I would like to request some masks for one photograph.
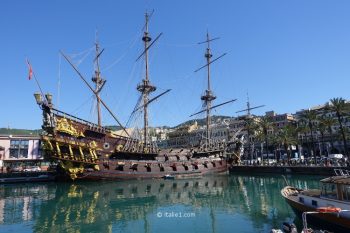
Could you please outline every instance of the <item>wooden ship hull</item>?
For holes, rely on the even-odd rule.
[[[226,158],[223,144],[208,151],[203,151],[198,148],[186,149],[150,149],[154,147],[149,147],[147,152],[143,151],[142,143],[138,140],[119,135],[109,129],[105,128],[70,115],[43,104],[44,122],[43,126],[44,132],[42,136],[43,149],[47,158],[57,163],[60,174],[71,179],[91,179],[95,180],[106,179],[128,179],[151,178],[162,178],[166,176],[181,177],[188,177],[199,176],[216,173],[226,173],[228,170],[228,164]]]
[[[325,212],[323,213],[319,211],[320,207],[323,206],[335,208],[339,208],[343,210],[349,210],[350,205],[341,201],[320,198],[320,190],[304,190],[289,186],[285,186],[281,191],[282,195],[293,210],[297,216],[301,217],[303,213],[310,212],[315,213],[308,215],[308,220],[315,225],[324,227],[330,230],[335,230],[341,232],[350,232],[350,213],[346,211],[345,212],[335,213]],[[313,200],[318,206],[312,205]]]

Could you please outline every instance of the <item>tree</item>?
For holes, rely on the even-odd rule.
[[[310,131],[311,142],[312,146],[312,150],[315,161],[316,164],[315,146],[314,139],[315,122],[317,119],[316,111],[314,110],[309,110],[311,109],[304,111],[301,116],[301,118],[307,125]]]
[[[260,131],[260,137],[261,135],[264,140],[265,148],[267,156],[267,160],[269,155],[268,150],[268,130],[272,128],[273,126],[273,122],[271,117],[267,116],[264,116],[260,118],[261,119],[257,122],[257,126],[259,133]],[[263,150],[262,152],[262,163],[263,161]]]
[[[297,144],[297,132],[296,127],[297,126],[289,124],[291,125],[286,125],[286,126],[280,129],[277,135],[277,140],[279,143],[279,144],[283,146],[287,154],[288,164],[290,163],[291,151],[291,146]]]
[[[321,117],[319,117],[319,125],[318,123],[317,128],[321,135],[321,139],[322,149],[320,152],[321,155],[323,155],[323,153],[325,150],[325,137],[324,137],[326,130],[327,132],[327,126],[322,122],[323,118]],[[327,155],[328,157],[328,154]]]
[[[348,151],[346,138],[345,131],[343,125],[343,118],[349,111],[349,104],[346,103],[344,98],[339,97],[341,98],[334,98],[330,100],[331,104],[329,107],[330,107],[330,110],[335,112],[338,122],[340,131],[342,136],[344,149],[345,156],[348,156]]]
[[[308,131],[309,133],[309,128],[306,123],[302,120],[299,120],[297,124],[297,132],[302,135],[300,138],[300,145],[303,147],[305,143],[307,150],[308,154],[309,157],[311,153],[311,151],[307,135]],[[305,142],[304,141],[305,138]]]
[[[255,122],[255,117],[251,115],[248,115],[244,120],[245,126],[244,124],[244,128],[247,132],[248,151],[248,157],[249,155],[251,162],[253,158],[253,156],[251,144],[251,137],[254,141],[254,137],[252,137],[252,135],[255,136],[256,131],[257,127],[256,120]]]
[[[273,151],[274,151],[276,161],[279,162],[280,160],[280,156],[281,158],[280,153],[278,157],[277,154],[278,154],[277,152],[279,151],[280,147],[280,143],[279,143],[277,135],[279,134],[275,133],[272,135],[271,135],[270,139],[270,143],[273,147]]]
[[[335,150],[334,145],[333,139],[334,141],[332,126],[333,126],[336,124],[336,120],[334,120],[334,118],[325,115],[320,118],[320,122],[319,127],[322,127],[319,129],[321,133],[322,138],[323,137],[325,137],[322,134],[323,129],[325,128],[325,131],[328,133],[330,145],[331,145],[331,153]],[[324,140],[323,138],[322,140]]]

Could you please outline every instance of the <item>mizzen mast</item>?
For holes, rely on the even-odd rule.
[[[155,91],[156,87],[152,85],[151,84],[149,79],[148,68],[148,49],[150,45],[149,44],[152,39],[149,35],[148,28],[148,26],[149,16],[147,12],[145,15],[145,19],[146,21],[144,35],[142,39],[144,43],[145,67],[145,77],[139,85],[137,86],[137,90],[142,93],[143,102],[144,122],[144,141],[143,150],[146,151],[148,140],[148,109],[149,95],[150,93]]]
[[[92,80],[95,84],[95,89],[96,101],[97,114],[98,122],[98,126],[101,126],[101,117],[102,119],[101,112],[101,99],[99,98],[99,94],[103,87],[106,81],[101,76],[99,61],[99,58],[102,53],[105,50],[100,51],[99,43],[98,42],[97,37],[96,35],[95,50],[95,57],[94,61],[95,65],[95,73],[93,77],[92,76]]]
[[[266,105],[261,105],[253,107],[250,106],[249,96],[247,92],[247,108],[242,110],[237,111],[236,113],[245,112],[247,113],[246,122],[247,131],[247,135],[248,139],[247,138],[248,144],[248,153],[250,156],[251,161],[253,159],[253,155],[252,150],[250,138],[252,128],[251,130],[251,127],[253,122],[253,118],[251,114],[251,110],[263,107]]]

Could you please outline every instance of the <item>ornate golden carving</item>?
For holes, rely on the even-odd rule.
[[[95,141],[91,141],[89,144],[90,148],[95,149],[97,147],[97,143]]]
[[[60,157],[61,155],[61,151],[59,145],[59,144],[60,143],[56,142],[56,147],[57,153]]]
[[[116,150],[115,148],[116,151],[121,151],[123,149],[123,145],[119,144],[121,145],[116,146]]]
[[[47,150],[53,151],[54,149],[52,144],[49,140],[43,139],[43,148]]]
[[[78,132],[78,131],[71,123],[70,121],[65,118],[60,118],[62,119],[57,119],[57,125],[56,130],[62,132],[66,133],[75,137],[85,137],[83,133],[84,132]]]

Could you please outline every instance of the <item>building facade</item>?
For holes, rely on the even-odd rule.
[[[197,146],[205,139],[206,130],[204,126],[199,126],[196,121],[192,125],[186,126],[182,126],[178,128],[173,131],[169,131],[167,135],[167,139],[158,141],[157,143],[160,148],[179,148],[188,147],[186,148]],[[229,141],[230,134],[229,129],[229,125],[225,123],[216,123],[211,125],[210,133],[211,135],[211,139],[215,141]]]
[[[15,135],[17,136],[7,135],[0,135],[0,161],[1,159],[0,166],[3,167],[11,167],[23,164],[23,165],[33,163],[39,162],[43,161],[43,158],[41,148],[41,144],[40,137],[36,136],[23,136]]]
[[[299,133],[298,137],[302,145],[301,150],[301,154],[313,156],[313,152],[317,156],[326,156],[333,153],[338,154],[338,153],[345,154],[345,152],[340,130],[340,128],[336,114],[336,112],[329,111],[324,111],[324,109],[329,109],[330,103],[325,104],[316,106],[308,109],[304,109],[297,111],[295,115],[297,120],[299,124],[303,124],[303,116],[306,112],[310,111],[314,111],[316,114],[316,118],[311,123],[313,127],[313,133],[309,129],[307,132]],[[350,118],[349,114],[345,114],[341,117],[341,121],[344,129],[347,135],[350,131]],[[319,127],[321,122],[321,118],[329,118],[334,120],[334,124],[328,128],[322,129],[322,127]],[[350,141],[348,135],[347,137],[348,151],[350,151]],[[346,103],[350,103],[347,100]]]

